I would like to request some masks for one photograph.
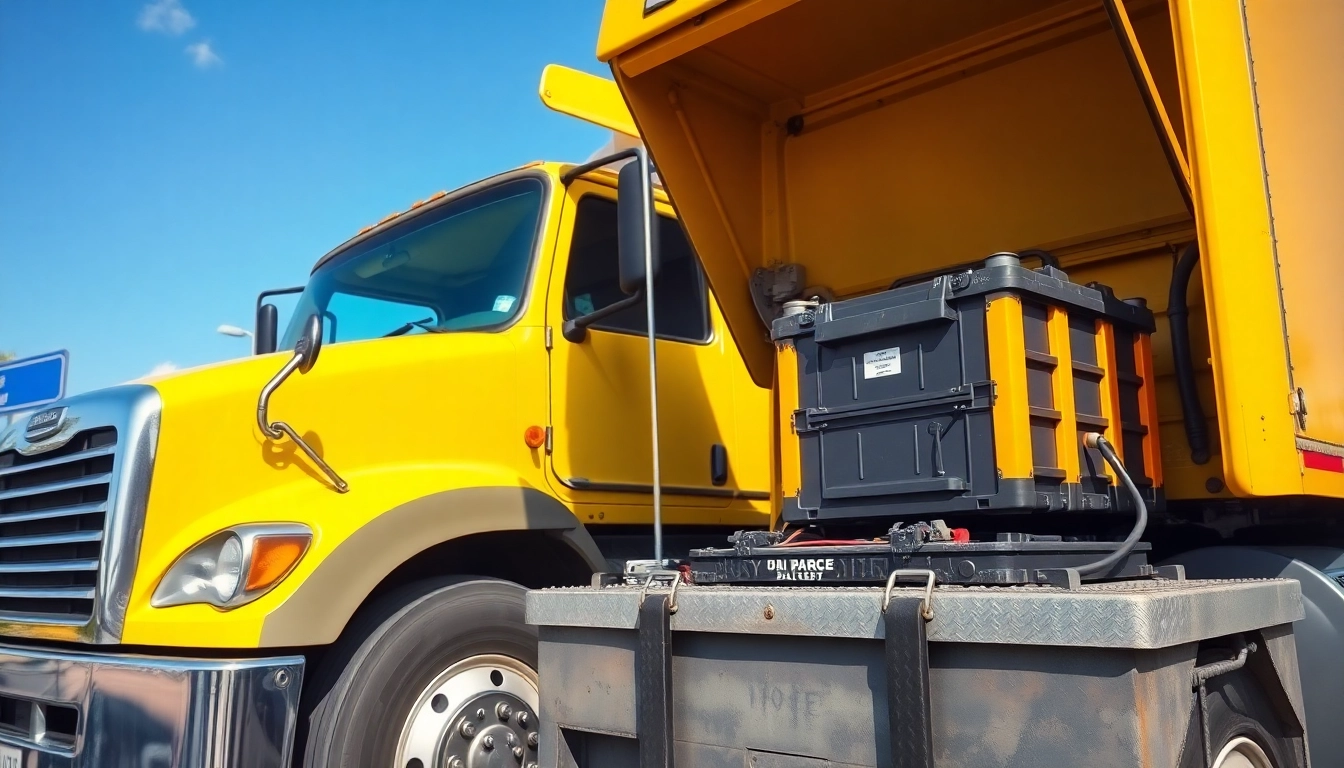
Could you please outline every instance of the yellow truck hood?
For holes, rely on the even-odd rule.
[[[269,440],[256,424],[258,392],[288,359],[288,353],[260,356],[146,379],[161,394],[162,416],[139,564],[127,619],[126,642],[164,640],[152,627],[158,621],[179,627],[196,615],[207,626],[215,609],[199,604],[157,611],[147,605],[160,576],[190,545],[230,525],[265,521],[306,523],[315,533],[313,548],[288,581],[300,581],[310,564],[379,512],[439,490],[464,486],[539,486],[546,482],[514,423],[545,423],[546,361],[542,343],[517,345],[541,329],[517,328],[506,334],[471,333],[419,335],[327,346],[308,375],[295,374],[276,391],[269,407],[270,420],[286,420],[351,486],[341,494],[290,439]],[[285,588],[235,612],[241,632],[254,632],[267,611],[285,596]]]

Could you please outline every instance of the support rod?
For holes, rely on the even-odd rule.
[[[1189,166],[1140,47],[1134,30],[1122,0],[1103,0],[1103,4],[1140,93],[1186,207],[1194,216],[1194,208],[1191,177]]]

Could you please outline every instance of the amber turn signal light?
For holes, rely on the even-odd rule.
[[[546,435],[545,428],[534,425],[526,428],[524,435],[525,444],[530,448],[534,449],[542,447],[545,443]]]
[[[311,542],[311,535],[289,534],[258,536],[255,540],[245,585],[245,591],[262,590],[267,589],[281,580],[289,573],[304,555]]]

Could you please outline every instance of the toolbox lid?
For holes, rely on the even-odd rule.
[[[1049,587],[936,587],[933,602],[934,618],[926,625],[930,642],[1049,645],[1103,648],[1155,649],[1294,622],[1304,617],[1299,583],[1293,579],[1236,580],[1150,580],[1089,584],[1071,590]],[[712,587],[680,585],[676,595],[677,610],[671,617],[672,631],[874,639],[885,637],[880,607],[882,588],[840,588]],[[635,630],[643,590],[636,586],[535,589],[526,596],[526,619],[532,625]],[[923,588],[898,587],[892,594],[904,597],[922,596]]]
[[[1153,314],[1142,301],[1122,301],[1108,287],[1097,284],[1081,285],[1070,282],[1064,271],[1048,266],[1037,269],[1024,268],[1018,259],[1010,255],[995,255],[980,269],[955,271],[926,281],[840,302],[824,303],[811,312],[788,313],[774,321],[771,337],[775,340],[812,332],[817,342],[862,335],[930,321],[956,319],[954,304],[973,297],[1004,293],[1035,297],[1045,304],[1068,307],[1071,311],[1105,318],[1115,324],[1134,327],[1151,334],[1156,329]]]

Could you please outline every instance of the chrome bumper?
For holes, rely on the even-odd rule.
[[[26,768],[252,768],[289,767],[304,661],[300,656],[229,660],[191,659],[51,651],[0,645],[0,766],[12,764]]]

